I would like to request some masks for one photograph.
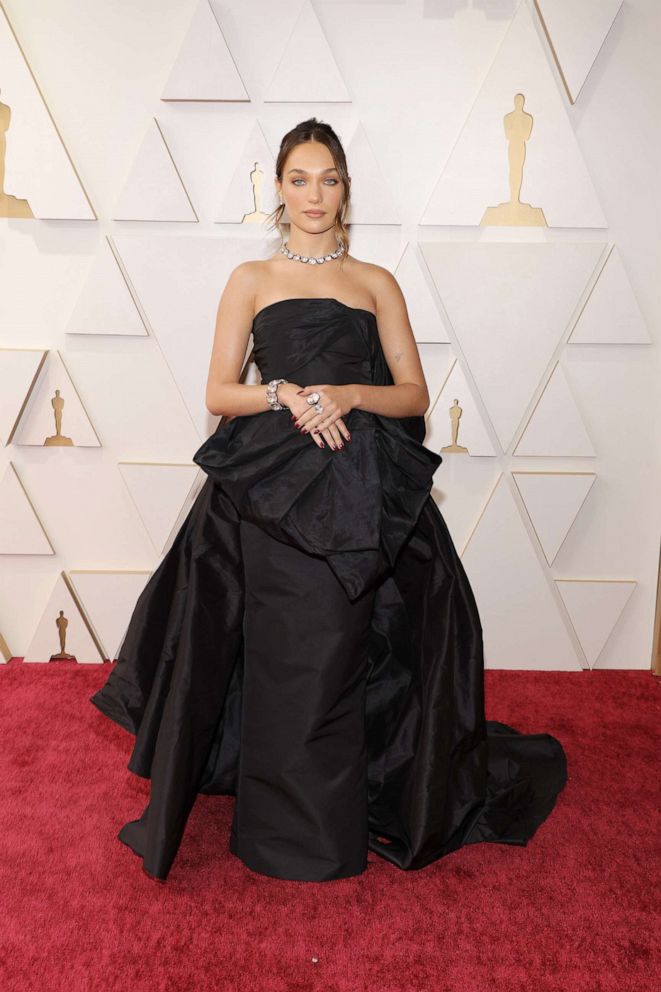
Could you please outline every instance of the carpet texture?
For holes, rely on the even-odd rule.
[[[417,872],[402,872],[372,853],[364,875],[323,883],[296,883],[253,874],[227,850],[234,797],[198,796],[168,882],[159,885],[142,871],[140,860],[115,838],[121,825],[142,811],[150,784],[126,770],[133,738],[102,715],[87,700],[106,680],[110,666],[83,666],[70,662],[31,665],[15,659],[0,668],[1,779],[0,814],[0,988],[5,992],[355,992],[651,992],[661,987],[659,960],[659,684],[651,673],[638,671],[546,672],[486,671],[487,716],[529,733],[544,731],[557,736],[567,751],[569,780],[553,812],[526,847],[484,844],[466,847]]]

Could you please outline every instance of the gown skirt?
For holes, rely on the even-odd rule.
[[[283,879],[318,882],[361,874],[367,869],[370,850],[403,871],[422,869],[460,847],[483,841],[525,846],[551,812],[568,778],[563,745],[549,733],[522,733],[507,724],[485,720],[482,624],[471,586],[431,491],[442,457],[424,446],[424,417],[388,418],[354,408],[343,418],[353,437],[342,450],[322,449],[292,426],[288,409],[222,421],[192,458],[208,476],[178,533],[137,600],[114,668],[90,702],[135,737],[128,770],[151,781],[149,801],[139,817],[123,825],[117,837],[140,857],[149,875],[165,880],[177,854],[197,794],[235,796],[228,850],[254,872]],[[253,353],[263,383],[280,376],[298,384],[353,383],[392,385],[374,314],[330,298],[291,298],[263,307],[253,321]]]
[[[244,617],[245,651],[241,740],[236,802],[229,849],[253,869],[264,874],[302,880],[336,878],[360,873],[366,869],[368,848],[367,765],[365,698],[368,651],[374,591],[369,590],[352,603],[323,557],[313,557],[270,536],[254,524],[242,520],[240,527],[247,590]]]

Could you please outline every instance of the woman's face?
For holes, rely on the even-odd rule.
[[[336,216],[344,195],[343,184],[327,146],[321,142],[309,141],[297,145],[289,154],[284,165],[281,183],[276,179],[276,188],[281,193],[292,224],[309,233],[322,233],[334,226]]]

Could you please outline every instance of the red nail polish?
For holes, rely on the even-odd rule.
[[[308,432],[306,428],[302,428],[302,432],[303,434],[307,434]]]
[[[325,445],[323,441],[322,441],[320,445],[321,448],[325,448]]]

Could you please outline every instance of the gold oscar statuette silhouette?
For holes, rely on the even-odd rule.
[[[61,434],[62,413],[65,400],[60,395],[60,390],[56,388],[55,394],[51,401],[54,411],[56,430],[56,434],[45,439],[44,446],[72,446],[73,442],[71,438]]]
[[[440,448],[441,452],[462,453],[468,453],[468,448],[457,444],[458,433],[459,429],[459,422],[462,415],[462,409],[459,405],[458,399],[454,399],[453,404],[449,409],[449,414],[451,422],[452,432],[452,444]]]
[[[264,173],[257,161],[250,175],[254,210],[244,215],[242,219],[241,223],[263,223],[266,219],[268,215],[262,211],[262,201]]]
[[[526,152],[526,142],[530,137],[533,124],[533,117],[523,110],[525,96],[521,93],[517,93],[514,98],[515,109],[504,116],[504,128],[508,146],[510,201],[486,209],[481,221],[481,226],[548,226],[542,209],[520,201],[520,194],[523,178],[523,168]]]
[[[6,133],[9,129],[11,120],[11,110],[9,106],[0,101],[0,217],[29,218],[34,217],[27,199],[20,199],[4,192],[6,148],[7,146]]]
[[[55,621],[58,631],[60,646],[60,651],[56,654],[51,655],[48,661],[67,660],[76,660],[74,655],[69,654],[65,652],[66,630],[68,625],[68,621],[64,614],[63,610],[60,610],[58,616]]]

